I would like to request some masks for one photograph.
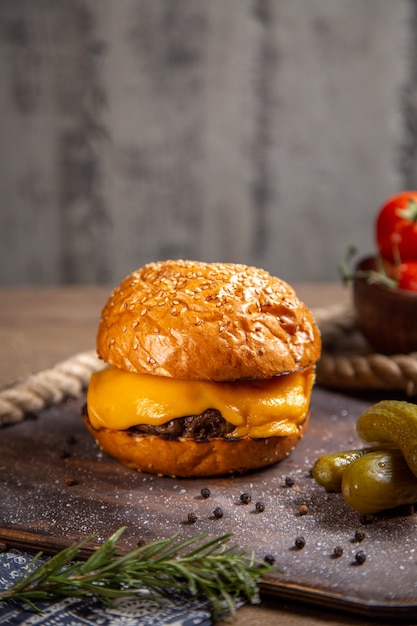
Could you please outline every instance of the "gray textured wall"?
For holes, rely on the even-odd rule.
[[[177,257],[241,262],[260,265],[290,281],[338,280],[337,265],[352,242],[364,253],[373,248],[372,224],[379,203],[396,191],[417,186],[417,1],[405,0],[0,0],[0,284],[115,283],[136,267],[152,260]]]

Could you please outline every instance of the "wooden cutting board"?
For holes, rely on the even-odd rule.
[[[261,582],[261,591],[278,597],[396,621],[417,616],[417,516],[411,507],[365,519],[345,506],[340,494],[327,493],[311,478],[310,470],[315,460],[323,454],[362,445],[356,436],[355,423],[360,413],[377,399],[351,397],[317,388],[313,392],[311,421],[304,439],[288,459],[271,468],[244,476],[209,479],[180,479],[140,474],[123,466],[100,452],[84,427],[80,415],[84,399],[67,401],[19,424],[0,430],[0,540],[11,546],[52,551],[96,533],[98,543],[121,526],[127,526],[120,544],[121,549],[134,547],[140,539],[147,541],[180,532],[183,538],[204,532],[214,535],[232,532],[237,545],[252,550],[262,559],[268,553],[275,557],[276,572]],[[359,550],[366,552],[366,561],[361,566],[355,563],[355,553]],[[295,549],[295,539],[301,535],[306,539],[304,549]],[[251,502],[245,505],[239,500],[242,492],[251,494]],[[202,487],[210,487],[211,496],[204,500],[200,494]],[[213,516],[214,508],[221,506],[224,514],[220,520]],[[337,558],[332,557],[335,546],[343,547],[343,555]],[[265,511],[256,513],[255,503],[264,501]],[[355,539],[357,529],[366,533],[360,544]],[[197,515],[196,524],[187,523],[190,511]],[[298,508],[306,504],[306,514],[301,515]],[[286,484],[287,476],[295,482],[291,487]]]

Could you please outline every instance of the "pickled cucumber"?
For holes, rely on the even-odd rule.
[[[341,452],[325,455],[319,458],[315,463],[312,470],[312,475],[315,480],[328,491],[340,491],[341,487],[343,474],[348,466],[353,462],[365,454],[375,449],[373,448],[363,448],[363,449],[343,451]]]
[[[385,443],[389,442],[395,444],[401,451],[411,471],[417,477],[417,405],[405,401],[385,400],[375,404],[365,411],[359,418],[357,422],[357,431],[360,437],[367,443]]]
[[[400,450],[379,450],[370,452],[360,457],[350,464],[343,473],[341,487],[342,495],[345,501],[352,509],[364,514],[373,514],[387,509],[391,509],[406,504],[412,504],[417,502],[417,478],[410,470]]]

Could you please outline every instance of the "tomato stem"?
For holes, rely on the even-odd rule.
[[[417,204],[415,200],[410,198],[408,201],[408,206],[405,208],[398,208],[395,213],[400,217],[409,221],[413,223],[417,223]]]
[[[388,276],[384,269],[380,256],[376,258],[377,266],[376,270],[357,270],[353,272],[350,270],[349,266],[353,258],[357,252],[356,248],[353,246],[349,246],[344,260],[340,263],[338,268],[342,278],[343,283],[345,286],[349,286],[353,279],[359,279],[370,280],[390,287],[394,287],[398,286],[398,276],[392,277]]]

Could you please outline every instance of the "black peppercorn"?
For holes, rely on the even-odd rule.
[[[300,536],[295,539],[295,546],[297,549],[301,549],[305,547],[306,542],[305,538],[301,536]]]
[[[67,486],[73,486],[78,484],[78,483],[77,479],[71,476],[67,476],[69,477],[65,477],[64,481]]]
[[[220,508],[222,507],[216,507],[213,512],[214,517],[217,519],[219,519],[223,517],[223,510]]]
[[[295,482],[293,478],[289,476],[288,476],[286,477],[285,478],[285,485],[286,487],[290,487],[294,485]]]
[[[259,501],[255,503],[255,506],[256,512],[259,513],[263,512],[265,509],[265,504],[263,502]]]
[[[342,556],[343,554],[343,548],[340,546],[335,546],[332,554],[333,558],[338,558]]]
[[[275,557],[272,555],[268,554],[264,556],[264,561],[270,565],[273,565],[275,562]]]
[[[360,565],[364,563],[366,560],[366,554],[363,552],[365,551],[359,550],[355,555],[355,559],[356,563]]]
[[[188,522],[192,524],[196,522],[198,518],[195,512],[189,512],[188,515]]]
[[[201,497],[205,499],[209,498],[211,494],[211,492],[209,488],[207,487],[203,487],[201,490]]]
[[[240,500],[242,504],[249,504],[251,501],[251,495],[248,493],[242,493],[240,496]]]
[[[366,535],[364,531],[358,530],[355,533],[353,541],[356,542],[360,543],[361,542],[365,539]]]

